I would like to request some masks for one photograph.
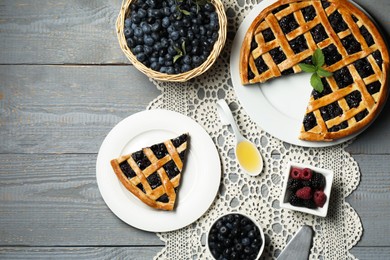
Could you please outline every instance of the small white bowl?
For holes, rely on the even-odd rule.
[[[311,165],[294,162],[289,162],[286,167],[283,176],[284,181],[280,199],[280,207],[283,208],[292,210],[306,213],[316,215],[322,217],[326,217],[328,210],[329,204],[334,173],[330,170],[316,167]],[[287,184],[290,177],[290,171],[292,167],[300,168],[301,169],[308,168],[314,171],[323,175],[326,180],[326,184],[324,190],[325,196],[326,194],[327,199],[323,207],[319,207],[315,209],[311,209],[304,207],[299,207],[291,205],[288,201],[290,195],[290,191],[287,190]]]
[[[252,217],[246,214],[238,212],[231,212],[221,216],[214,221],[210,227],[207,233],[206,240],[206,250],[211,258],[214,259],[215,259],[210,250],[208,240],[211,229],[216,223],[218,220],[225,216],[227,216],[233,214],[238,214],[248,218],[250,220],[257,226],[260,232],[260,236],[262,241],[262,244],[255,260],[261,259],[260,258],[264,250],[265,244],[265,239],[263,230],[259,223]]]

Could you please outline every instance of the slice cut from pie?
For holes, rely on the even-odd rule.
[[[173,210],[175,205],[176,197],[184,165],[185,157],[189,139],[189,135],[186,133],[177,137],[142,149],[133,153],[121,156],[118,158],[111,160],[112,167],[116,175],[123,185],[133,194],[146,204],[156,209],[167,210]]]
[[[388,93],[387,78],[389,63],[389,55],[386,44],[375,25],[365,13],[347,0],[280,0],[263,10],[255,19],[250,26],[245,36],[240,53],[240,76],[243,84],[261,83],[285,75],[301,72],[298,63],[305,63],[312,64],[312,55],[317,48],[321,49],[325,57],[325,69],[333,73],[333,76],[321,79],[325,89],[320,93],[314,90],[311,95],[303,121],[299,139],[314,141],[334,140],[353,134],[367,126],[378,114],[386,101]]]

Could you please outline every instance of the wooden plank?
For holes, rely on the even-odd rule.
[[[144,110],[149,103],[161,93],[148,78],[132,66],[28,66],[20,65],[10,66],[2,65],[0,69],[0,153],[96,153],[104,138],[115,124],[131,114]]]
[[[0,258],[3,259],[54,259],[93,259],[97,260],[104,259],[122,259],[145,260],[150,260],[163,248],[159,247],[0,247]]]
[[[354,247],[350,252],[360,260],[374,260],[372,259],[379,260],[389,260],[390,252],[390,247]]]
[[[354,155],[354,157],[358,163],[361,171],[361,181],[359,187],[346,199],[356,211],[360,217],[363,225],[364,232],[361,240],[358,244],[358,246],[390,246],[389,234],[390,230],[389,222],[390,218],[390,176],[389,167],[390,155]]]
[[[85,0],[81,1],[75,0],[38,0],[34,1],[24,0],[2,0],[0,7],[0,64],[74,64],[79,63],[83,64],[120,63],[130,63],[121,50],[117,39],[115,25],[121,5],[122,0]]]
[[[28,0],[3,0],[0,6],[0,64],[107,64],[130,63],[120,49],[117,39],[115,27],[115,22],[120,10],[121,0],[85,0],[81,1],[75,0],[37,0],[33,2]],[[390,32],[390,18],[388,14],[388,0],[379,0],[375,1],[365,0],[355,0],[362,6],[378,21],[388,36]]]
[[[0,245],[4,246],[17,245],[40,246],[85,246],[110,245],[114,246],[143,245],[164,245],[154,233],[142,231],[134,228],[121,221],[108,209],[101,196],[97,186],[95,174],[96,154],[33,155],[14,155],[6,154],[0,156]]]

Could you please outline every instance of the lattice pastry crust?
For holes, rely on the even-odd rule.
[[[121,156],[118,158],[111,160],[111,164],[114,171],[121,183],[132,193],[147,205],[154,208],[164,210],[173,210],[175,205],[177,191],[179,186],[184,165],[184,161],[187,147],[188,138],[188,134],[183,134],[175,138],[167,140],[161,143],[155,144],[130,154]]]
[[[334,73],[332,77],[322,78],[325,90],[321,93],[313,90],[307,108],[299,138],[304,140],[315,141],[328,141],[348,136],[362,129],[375,119],[386,101],[388,93],[387,78],[389,62],[389,54],[384,40],[376,27],[366,14],[347,0],[281,0],[263,10],[252,23],[246,34],[240,53],[240,73],[242,84],[248,84],[259,83],[288,74],[301,72],[298,63],[311,63],[311,56],[317,48],[321,48],[325,56],[325,69]]]

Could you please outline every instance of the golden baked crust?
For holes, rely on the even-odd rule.
[[[348,136],[366,127],[378,114],[386,101],[388,93],[387,78],[389,62],[389,54],[385,42],[374,24],[364,12],[346,0],[281,0],[263,10],[251,24],[245,36],[240,53],[240,76],[243,84],[261,83],[284,74],[301,72],[298,63],[309,63],[314,51],[318,48],[323,50],[326,62],[325,69],[333,73],[332,77],[321,79],[326,88],[322,94],[313,90],[307,109],[299,138],[304,140],[315,141],[328,141]],[[289,22],[284,29],[284,21]],[[271,30],[273,37],[268,36]]]
[[[117,177],[126,188],[128,190],[146,204],[156,209],[167,210],[173,210],[176,199],[176,191],[180,183],[181,175],[184,165],[184,160],[187,147],[188,138],[188,134],[184,134],[174,139],[170,139],[158,144],[148,147],[142,149],[133,153],[111,160],[111,165]],[[161,200],[162,196],[165,199]]]

